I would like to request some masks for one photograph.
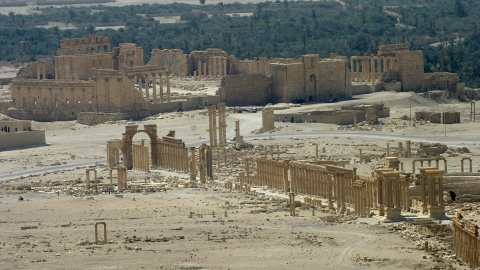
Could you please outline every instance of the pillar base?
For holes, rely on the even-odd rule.
[[[385,216],[374,216],[374,219],[379,221],[383,223],[389,223],[403,221],[406,219],[401,215],[401,210],[403,209],[399,207],[393,208],[388,208],[388,206],[385,210]]]
[[[385,214],[384,205],[379,205],[378,208],[378,215],[380,216],[384,216]]]
[[[449,219],[445,214],[445,207],[443,206],[430,206],[428,207],[429,213],[429,217],[432,219],[442,220],[446,220]]]

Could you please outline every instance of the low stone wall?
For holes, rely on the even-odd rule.
[[[343,125],[354,124],[356,117],[356,122],[360,122],[365,121],[365,115],[362,111],[350,110],[339,110],[337,111],[319,111],[304,113],[280,114],[275,114],[274,119],[276,121],[298,123],[296,122],[313,123],[330,123],[334,124]]]
[[[367,84],[352,84],[351,87],[352,95],[356,95],[363,94],[371,93],[372,92],[371,87],[371,85]]]
[[[7,110],[7,115],[13,118],[21,120],[32,120],[41,122],[60,121],[67,121],[76,120],[78,116],[78,112],[72,111],[58,111],[36,110],[24,110],[11,108]]]
[[[78,116],[77,121],[78,123],[91,126],[100,124],[111,121],[115,121],[123,119],[125,119],[126,115],[122,113],[109,113],[87,112],[80,112]]]
[[[0,133],[0,150],[4,150],[12,148],[16,148],[21,147],[33,145],[40,145],[45,144],[45,130],[39,130],[37,131],[16,132],[4,133]]]

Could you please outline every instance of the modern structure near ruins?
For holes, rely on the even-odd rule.
[[[298,59],[264,58],[249,60],[239,60],[219,49],[208,49],[204,51],[193,51],[188,56],[179,50],[163,50],[153,49],[149,65],[143,66],[143,49],[133,44],[121,44],[111,50],[108,37],[92,36],[84,39],[63,39],[54,62],[39,60],[21,69],[11,83],[12,107],[7,110],[7,114],[15,118],[41,121],[70,120],[78,119],[80,123],[91,124],[125,118],[139,118],[164,111],[197,109],[223,102],[228,106],[259,105],[282,102],[315,102],[328,100],[332,98],[345,99],[354,95],[382,90],[401,91],[422,91],[430,89],[448,89],[452,95],[461,96],[465,86],[459,82],[457,74],[441,73],[423,74],[423,51],[409,51],[409,44],[388,45],[380,46],[377,55],[354,56],[350,58],[333,55],[326,60],[316,55],[305,55]],[[170,90],[170,75],[208,79],[222,79],[216,95],[180,97],[171,95]]]

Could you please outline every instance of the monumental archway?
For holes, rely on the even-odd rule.
[[[138,130],[138,125],[134,125],[126,126],[126,131],[122,134],[123,138],[123,144],[121,148],[123,155],[123,163],[125,167],[129,170],[133,168],[132,146],[133,138],[137,133],[142,132],[146,133],[150,138],[151,148],[150,146],[151,154],[152,167],[158,166],[157,143],[157,128],[155,124],[151,125],[144,125],[144,130]]]

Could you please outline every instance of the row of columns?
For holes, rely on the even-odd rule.
[[[287,191],[289,186],[288,181],[288,172],[289,162],[288,160],[280,161],[259,158],[256,160],[257,166],[257,173],[252,184],[262,186],[266,186],[270,188],[285,191]]]
[[[113,188],[113,170],[116,170],[117,172],[117,176],[118,180],[117,182],[118,190],[121,191],[127,189],[127,169],[125,166],[119,165],[114,168],[110,168],[110,186],[112,190]]]
[[[212,153],[211,149],[208,145],[204,144],[202,144],[199,148],[199,163],[198,167],[199,167],[200,182],[202,183],[206,183],[207,178],[212,179],[213,178]]]
[[[217,109],[213,106],[208,107],[209,126],[209,130],[208,128],[209,133],[210,145],[211,147],[222,146],[227,146],[226,137],[226,126],[227,128],[226,119],[226,108],[225,103],[220,103],[222,104],[218,104],[218,129],[217,126]],[[218,138],[217,135],[217,128],[218,130]]]
[[[206,77],[215,78],[222,77],[227,75],[227,58],[223,56],[213,56],[208,58],[208,64],[204,62],[200,61],[198,61],[198,71],[194,71],[194,76],[197,77]]]
[[[398,57],[376,56],[372,55],[368,56],[366,54],[363,56],[352,56],[350,60],[351,68],[351,82],[369,82],[373,84],[381,80],[382,73],[383,73],[389,70],[398,70]]]
[[[188,150],[183,143],[174,143],[162,140],[158,144],[159,165],[164,168],[171,169],[178,171],[188,172],[189,168],[189,163]]]
[[[479,229],[479,225],[471,221],[467,220],[463,220],[462,221],[463,217],[459,212],[453,220],[453,247],[456,257],[467,263],[473,269],[477,269],[480,265],[480,244]]]
[[[160,73],[152,73],[138,74],[134,75],[134,83],[136,82],[138,85],[138,89],[143,96],[143,81],[145,81],[145,97],[148,102],[150,102],[150,91],[149,82],[153,83],[152,84],[153,104],[169,102],[171,101],[170,84],[170,77],[167,71]],[[156,87],[157,81],[157,75],[159,82],[159,103],[157,97],[157,91]],[[164,93],[164,85],[163,78],[164,74],[166,78],[166,96]]]
[[[424,213],[428,212],[431,218],[438,219],[445,219],[445,209],[443,199],[443,176],[445,172],[444,170],[439,170],[434,167],[422,167],[424,168],[419,168],[420,172],[421,198],[423,211]]]
[[[143,141],[142,139],[140,144],[134,144],[132,153],[133,159],[133,169],[140,171],[147,172],[149,171],[149,150],[148,146],[144,146],[144,139]]]
[[[439,161],[444,161],[444,171],[447,172],[447,160],[444,158],[425,158],[423,159],[416,159],[412,161],[412,173],[415,174],[416,168],[416,163],[419,162],[420,162],[420,167],[424,167],[424,162],[428,162],[428,167],[431,167],[432,165],[432,161],[435,161],[436,163],[436,168],[439,168]]]

